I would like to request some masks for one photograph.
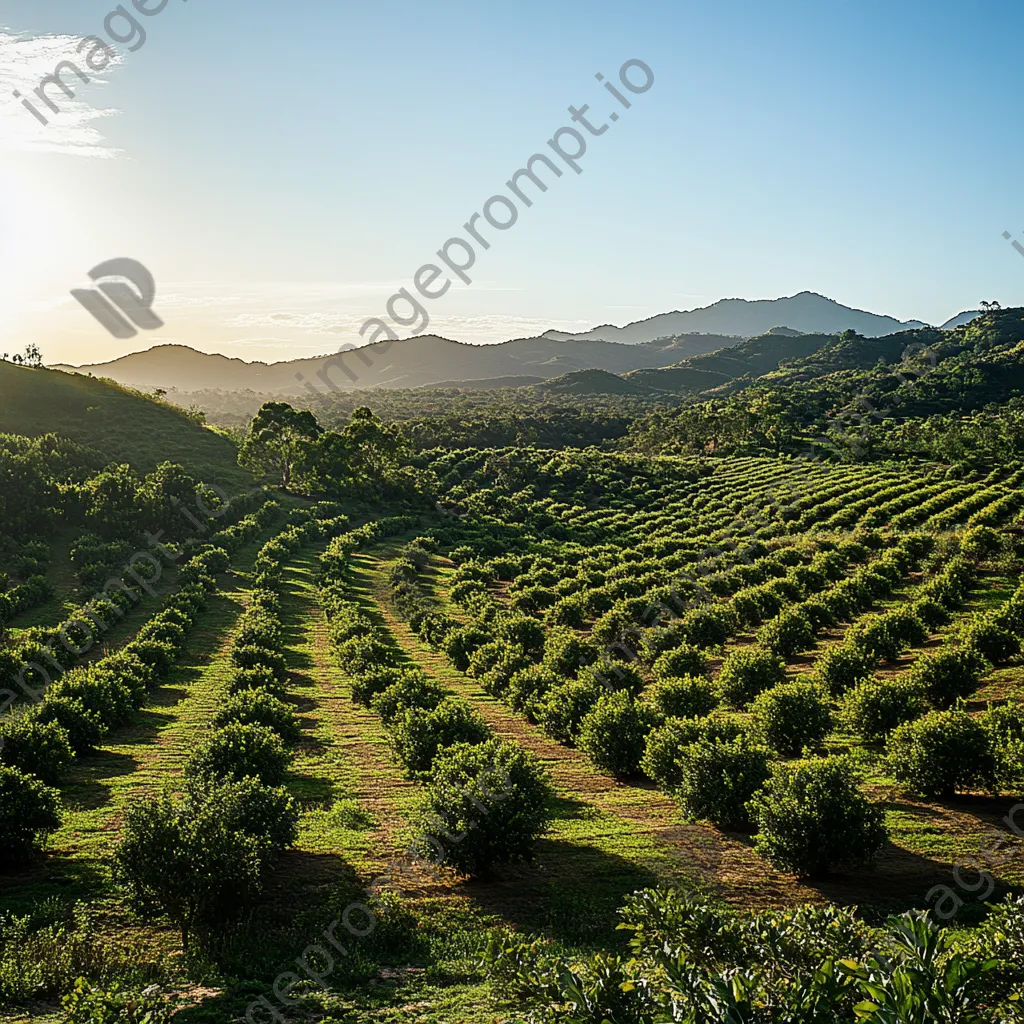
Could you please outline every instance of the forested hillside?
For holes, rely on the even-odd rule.
[[[990,313],[952,331],[917,330],[869,340],[848,332],[832,339],[813,353],[757,378],[705,392],[700,399],[666,415],[658,412],[634,424],[634,442],[647,449],[697,452],[734,450],[750,446],[859,459],[911,456],[955,462],[977,460],[993,466],[1022,455],[1021,400],[1024,395],[1024,310],[1010,309]]]

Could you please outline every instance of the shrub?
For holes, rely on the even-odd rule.
[[[787,680],[785,664],[777,654],[755,647],[736,650],[725,659],[715,683],[724,701],[734,708],[745,708],[758,694]]]
[[[438,860],[438,847],[443,851],[445,861],[465,874],[486,876],[495,865],[531,859],[533,845],[549,826],[550,816],[547,808],[551,790],[536,756],[522,749],[518,744],[492,739],[475,745],[459,744],[441,752],[435,761],[428,781],[423,825],[424,835],[433,837],[437,844],[430,843],[431,852]]]
[[[925,796],[948,798],[975,786],[991,789],[995,786],[996,762],[989,734],[983,723],[959,708],[951,711],[933,711],[919,719],[901,725],[892,733],[887,746],[888,762],[898,782]]]
[[[469,665],[472,654],[478,649],[492,639],[491,634],[485,630],[473,625],[464,625],[450,631],[441,643],[440,648],[458,670],[465,672]]]
[[[368,669],[353,677],[351,684],[351,696],[353,701],[364,706],[370,706],[374,697],[383,692],[401,679],[405,670],[392,666],[387,666]]]
[[[735,612],[723,605],[718,606],[695,608],[687,611],[681,619],[681,636],[684,641],[695,647],[704,649],[722,646],[737,625],[737,617]]]
[[[384,690],[377,693],[372,699],[370,704],[375,713],[379,715],[385,724],[390,724],[409,708],[418,708],[429,711],[435,709],[445,697],[445,691],[439,684],[429,679],[421,670],[411,670],[399,670],[399,678]]]
[[[19,769],[23,773],[35,776],[48,785],[58,785],[72,762],[74,754],[67,732],[57,721],[40,722],[36,713],[30,712],[6,719],[0,731],[0,763]]]
[[[803,611],[797,608],[790,608],[782,612],[763,626],[756,634],[758,642],[777,655],[783,657],[791,657],[814,646],[815,640],[814,630],[811,621]]]
[[[752,798],[749,805],[750,815],[756,826],[755,850],[778,868],[804,876],[820,877],[843,865],[860,865],[871,861],[887,840],[882,809],[871,804],[859,791],[848,759],[836,756],[777,765],[763,791]]]
[[[746,804],[770,776],[770,753],[766,747],[751,744],[741,735],[731,740],[713,740],[701,739],[681,749],[678,755],[678,784],[675,788],[675,794],[685,814],[692,820],[709,820],[725,828],[748,830],[750,822]]]
[[[397,653],[392,644],[380,639],[374,635],[356,636],[337,644],[335,650],[339,665],[348,673],[356,675],[378,668],[394,666],[397,659]]]
[[[922,620],[911,607],[903,606],[888,612],[882,617],[887,621],[889,632],[904,648],[920,646],[927,639],[928,633]]]
[[[176,651],[180,650],[185,638],[185,629],[178,623],[164,619],[162,613],[140,629],[137,635],[137,640],[153,640],[167,644]]]
[[[283,681],[288,677],[284,655],[271,649],[255,646],[236,646],[232,652],[231,659],[234,666],[240,669],[250,669],[263,667],[271,670],[279,681]]]
[[[999,551],[1002,546],[1002,538],[996,530],[984,525],[979,525],[966,530],[961,536],[960,550],[961,554],[969,558],[981,560]]]
[[[703,651],[689,644],[682,644],[674,649],[666,652],[659,656],[653,664],[652,671],[655,678],[678,678],[686,676],[708,676],[710,672],[709,659]]]
[[[507,645],[500,641],[491,641],[484,644],[474,651],[470,657],[466,672],[470,676],[474,678],[481,678],[501,660],[503,652],[507,649]]]
[[[989,736],[991,745],[996,761],[997,779],[1003,787],[1021,792],[1019,787],[1024,786],[1024,704],[1016,702],[989,708],[982,718],[983,724]]]
[[[687,641],[691,628],[678,619],[669,621],[664,625],[651,628],[644,631],[640,643],[638,652],[642,660],[647,664],[652,664],[662,655],[683,645],[690,646]]]
[[[657,721],[650,710],[635,702],[629,693],[621,691],[601,696],[581,724],[577,744],[585,751],[597,767],[617,777],[624,778],[636,775],[644,752],[646,737]]]
[[[531,665],[516,672],[511,678],[503,697],[512,709],[519,712],[525,712],[532,718],[536,706],[542,701],[549,690],[560,683],[561,679],[542,665]]]
[[[598,661],[581,671],[580,678],[594,683],[606,691],[625,692],[632,697],[638,696],[644,688],[644,680],[636,666],[629,662],[625,662],[603,657]]]
[[[922,655],[906,675],[907,679],[925,691],[930,701],[938,707],[947,708],[975,692],[982,677],[991,667],[976,648],[944,648],[935,653]]]
[[[45,700],[53,700],[59,698],[76,700],[94,716],[104,730],[124,723],[130,716],[136,704],[133,694],[111,674],[89,666],[71,670],[48,690]]]
[[[265,666],[258,666],[251,668],[235,669],[231,677],[228,688],[229,694],[234,695],[248,690],[262,689],[279,698],[284,696],[285,690],[284,686],[271,669]]]
[[[503,697],[513,676],[520,671],[533,664],[522,647],[515,645],[507,645],[503,643],[500,655],[491,667],[481,676],[481,682],[485,691],[496,697]]]
[[[544,627],[538,621],[523,615],[508,614],[495,625],[498,638],[513,646],[521,647],[527,654],[540,654],[543,649],[545,637]]]
[[[806,747],[819,745],[831,729],[832,717],[829,705],[820,687],[811,682],[797,681],[778,685],[759,694],[751,705],[758,737],[769,747],[784,754],[797,755]]]
[[[252,776],[268,787],[279,785],[291,760],[291,755],[278,734],[265,726],[234,722],[218,730],[197,748],[185,765],[184,774],[188,779],[237,780]]]
[[[565,628],[557,628],[549,631],[544,646],[543,665],[557,676],[566,677],[575,677],[581,669],[598,661],[599,651],[595,646],[578,636],[573,630]]]
[[[47,786],[37,778],[9,765],[1,764],[0,769],[0,832],[3,836],[3,843],[0,847],[0,860],[14,861],[27,855],[60,825],[57,791]]]
[[[54,722],[60,725],[65,732],[76,755],[85,755],[98,745],[107,731],[98,714],[86,708],[80,698],[61,695],[54,686],[36,711],[37,721],[41,723]]]
[[[584,719],[606,691],[591,679],[571,679],[550,689],[536,707],[535,712],[538,721],[549,736],[562,742],[575,742]]]
[[[811,624],[812,630],[816,633],[821,630],[837,624],[838,618],[833,608],[822,597],[814,597],[802,602],[802,610]]]
[[[129,651],[136,656],[145,664],[151,668],[155,677],[160,678],[166,675],[174,661],[176,656],[174,648],[165,642],[155,640],[137,639],[128,644],[123,650]]]
[[[233,723],[266,726],[278,734],[287,745],[297,745],[301,735],[299,723],[294,711],[290,706],[265,689],[257,688],[243,691],[230,697],[214,717],[213,725],[216,730]]]
[[[943,605],[931,597],[922,597],[913,603],[911,607],[927,629],[935,631],[950,622],[950,615]]]
[[[115,653],[104,657],[100,663],[96,665],[94,671],[115,678],[132,694],[135,707],[140,706],[148,689],[154,681],[154,673],[152,668],[144,663],[139,657],[125,648]]]
[[[854,646],[878,660],[887,661],[895,660],[908,645],[901,639],[898,629],[894,629],[891,619],[885,615],[868,615],[850,629],[845,642]]]
[[[993,619],[976,615],[974,619],[957,631],[955,639],[960,646],[977,651],[985,659],[996,664],[1002,663],[1020,652],[1020,641],[1016,636]]]
[[[282,643],[281,625],[276,616],[261,608],[248,610],[242,617],[234,641],[234,646],[254,646],[280,651]]]
[[[583,600],[577,595],[562,598],[555,603],[550,610],[547,617],[549,622],[554,625],[560,625],[570,627],[574,629],[582,629],[586,623],[586,610]]]
[[[182,808],[185,813],[200,816],[214,808],[220,822],[231,830],[251,837],[273,850],[282,850],[294,844],[298,834],[299,807],[284,787],[267,787],[252,776],[241,780],[223,780],[211,788],[206,778],[188,783]]]
[[[719,705],[719,696],[714,684],[705,678],[688,676],[675,679],[658,679],[643,694],[643,703],[655,711],[660,717],[689,718],[701,717],[709,714]]]
[[[877,666],[877,657],[850,642],[828,648],[816,663],[816,674],[829,693],[834,697],[839,697],[851,689],[872,676]]]
[[[411,775],[428,772],[440,751],[457,743],[478,744],[491,738],[490,730],[477,711],[467,701],[454,697],[447,697],[432,710],[409,708],[395,721],[389,737],[398,757]]]
[[[904,677],[891,680],[873,679],[864,682],[847,693],[842,700],[841,717],[850,729],[868,742],[881,742],[898,726],[917,718],[928,709],[923,688]]]
[[[212,927],[238,915],[260,894],[267,861],[275,849],[275,838],[294,834],[296,816],[294,807],[282,790],[260,795],[251,779],[239,784],[216,786],[205,795],[194,789],[184,801],[173,801],[167,793],[132,803],[126,811],[120,841],[113,858],[114,877],[142,912],[163,912],[181,932],[183,947],[188,951],[194,931]],[[267,820],[277,807],[278,820]]]
[[[646,739],[645,750],[641,763],[641,770],[662,789],[671,793],[678,787],[682,777],[680,753],[685,748],[702,739],[709,741],[736,739],[742,732],[740,725],[733,719],[721,714],[714,714],[704,718],[670,718],[661,725],[651,730]]]

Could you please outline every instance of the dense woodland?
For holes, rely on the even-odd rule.
[[[719,375],[708,389],[671,388],[672,370],[643,371],[641,389],[589,374],[504,390],[372,391],[310,404],[256,395],[205,395],[192,413],[110,383],[34,367],[0,364],[0,393],[15,395],[0,417],[0,1020],[102,1024],[269,1021],[641,1024],[927,1024],[1024,1020],[1024,385],[1024,310],[996,310],[956,331],[798,337],[800,353],[779,361],[785,333],[754,340],[747,362],[714,352],[685,374]]]

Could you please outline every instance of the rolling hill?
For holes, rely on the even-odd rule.
[[[685,358],[714,350],[742,339],[711,335],[687,335],[643,345],[630,345],[588,340],[519,339],[495,345],[470,345],[426,335],[390,343],[384,342],[341,354],[267,364],[207,354],[179,345],[159,346],[106,363],[60,368],[107,378],[132,387],[184,392],[213,389],[287,395],[309,394],[311,388],[324,394],[330,391],[321,374],[339,391],[377,387],[404,388],[524,376],[546,380],[579,370],[598,369],[621,373],[640,368],[671,365]]]
[[[591,395],[625,395],[641,397],[655,396],[658,392],[652,387],[635,378],[634,373],[624,377],[602,370],[592,369],[573,372],[545,382],[538,386],[538,390],[560,394]]]
[[[107,381],[50,369],[27,368],[0,361],[0,433],[14,433],[32,437],[55,432],[102,453],[110,462],[127,462],[140,471],[149,471],[162,461],[179,462],[209,483],[239,486],[251,483],[250,477],[238,467],[236,447],[227,437],[197,424],[176,408]]]

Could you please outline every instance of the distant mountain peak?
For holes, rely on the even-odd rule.
[[[637,344],[680,335],[716,334],[744,339],[763,335],[784,325],[798,334],[834,334],[851,328],[866,337],[877,337],[926,326],[922,321],[900,321],[894,318],[846,306],[819,293],[806,290],[791,296],[774,299],[723,298],[708,306],[688,311],[673,311],[620,327],[605,325],[577,335],[551,331],[544,336],[558,340],[600,340],[631,344]]]

